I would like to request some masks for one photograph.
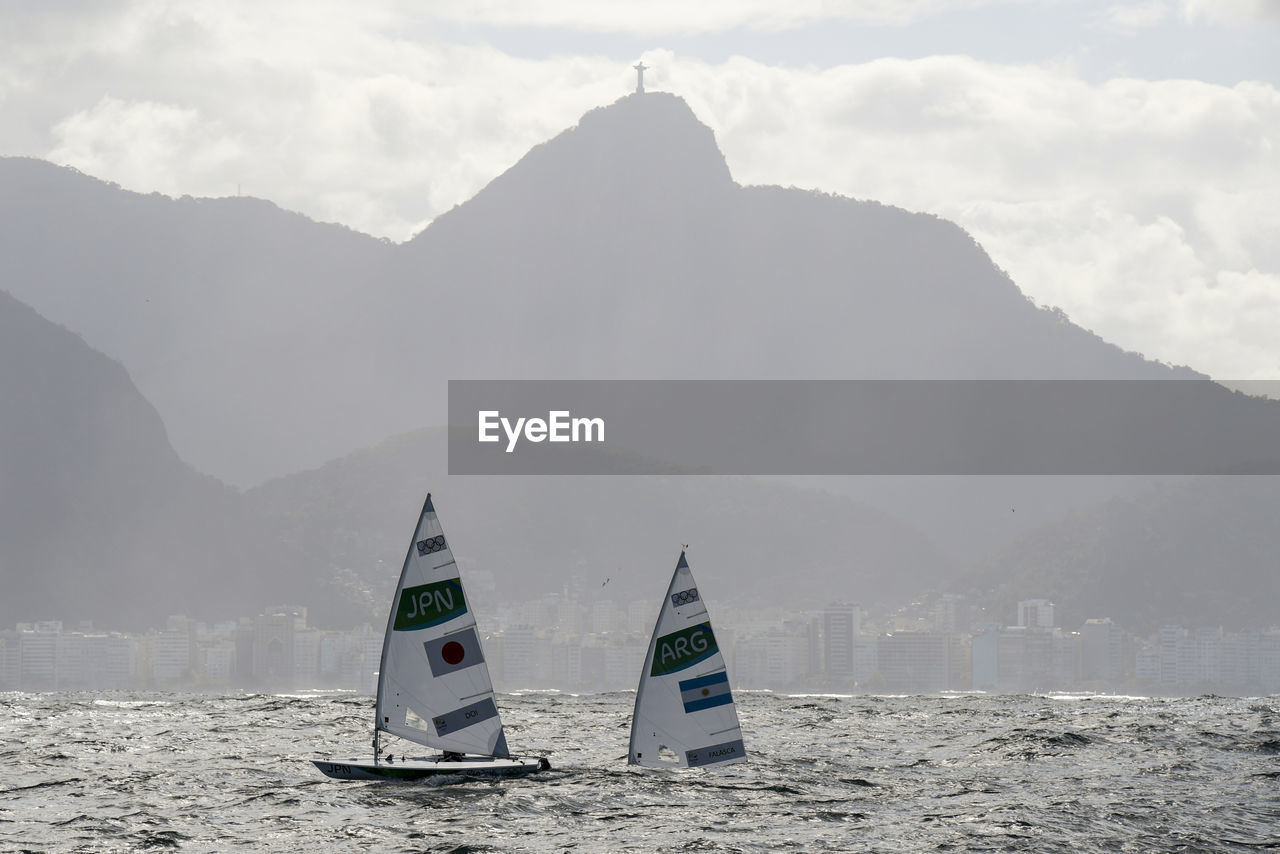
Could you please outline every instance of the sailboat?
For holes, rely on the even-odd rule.
[[[453,555],[428,493],[401,572],[387,624],[378,679],[372,760],[312,760],[322,773],[337,779],[408,781],[440,775],[520,775],[551,768],[546,757],[515,757],[509,752],[481,642]],[[441,751],[443,755],[427,757],[383,755],[380,737],[383,732]]]
[[[713,633],[707,610],[682,550],[660,611],[641,675],[634,707],[628,764],[652,767],[697,767],[746,761],[746,752],[724,661]]]

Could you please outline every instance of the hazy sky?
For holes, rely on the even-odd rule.
[[[217,0],[213,2],[8,0],[0,5],[0,154],[41,157],[142,192],[203,196],[248,195],[395,241],[403,241],[513,164],[524,152],[634,88],[634,62],[644,59],[648,88],[680,94],[715,132],[737,182],[813,188],[939,214],[967,228],[1037,303],[1061,306],[1074,319],[1120,346],[1229,379],[1280,379],[1280,0],[1141,0],[1115,3],[1042,0],[710,0],[701,3],[491,2]]]

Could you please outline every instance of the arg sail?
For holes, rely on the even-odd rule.
[[[746,753],[724,661],[708,613],[685,556],[682,551],[661,608],[639,682],[631,731],[629,764],[656,767],[696,767],[745,761]]]

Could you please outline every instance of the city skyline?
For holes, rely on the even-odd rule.
[[[964,596],[937,596],[925,610],[868,615],[854,603],[833,601],[819,610],[758,609],[714,606],[718,635],[735,688],[785,693],[898,694],[974,691],[993,693],[1126,692],[1172,695],[1188,692],[1280,692],[1280,625],[1228,632],[1219,627],[1165,625],[1150,635],[1139,636],[1106,617],[1088,618],[1075,630],[1055,624],[1052,603],[1038,598],[1018,602],[1016,622],[970,624]],[[257,616],[210,625],[181,616],[169,617],[165,628],[138,634],[93,631],[91,626],[65,627],[58,621],[22,624],[0,632],[0,690],[347,690],[372,694],[383,629],[366,624],[350,630],[321,630],[308,625],[305,607],[269,607]],[[541,601],[499,604],[492,619],[479,621],[496,687],[501,691],[554,690],[591,692],[633,690],[648,645],[653,603],[636,599],[622,605],[606,598],[588,604],[554,594]]]

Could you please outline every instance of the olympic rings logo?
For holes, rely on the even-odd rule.
[[[442,534],[416,542],[420,556],[440,551],[446,548],[445,538]]]
[[[697,588],[691,588],[687,590],[672,594],[671,598],[674,606],[678,607],[685,604],[698,600],[699,596]]]

